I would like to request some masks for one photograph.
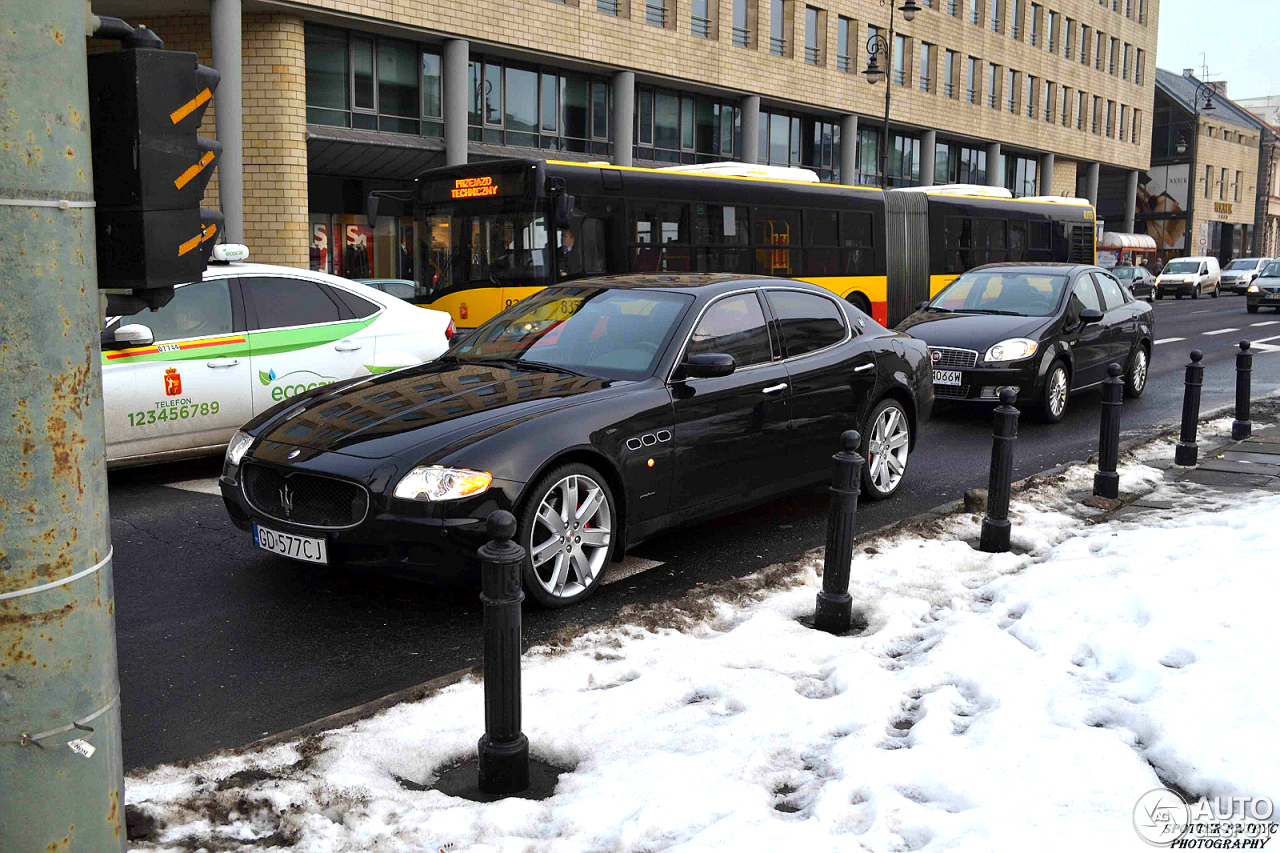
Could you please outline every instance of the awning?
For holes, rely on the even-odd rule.
[[[397,180],[411,180],[424,170],[444,164],[444,139],[320,125],[308,124],[307,129],[308,172],[346,177]]]
[[[1155,251],[1157,247],[1153,238],[1149,235],[1117,232],[1104,232],[1098,247],[1102,249],[1137,249],[1151,251]]]

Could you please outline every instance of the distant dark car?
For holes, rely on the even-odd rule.
[[[1247,304],[1246,309],[1248,313],[1257,313],[1260,307],[1273,307],[1280,311],[1280,260],[1273,260],[1262,270],[1260,275],[1250,284],[1246,293]]]
[[[361,278],[363,279],[352,279],[357,282],[376,289],[405,301],[412,302],[415,296],[415,282],[407,279],[389,279]]]
[[[235,525],[253,533],[257,546],[298,559],[391,569],[430,577],[475,578],[476,548],[486,540],[485,519],[496,509],[512,511],[519,522],[517,541],[528,550],[522,578],[531,597],[545,606],[566,606],[589,596],[612,558],[660,530],[769,499],[774,495],[827,481],[844,430],[860,429],[864,495],[882,499],[897,490],[933,402],[929,356],[924,344],[885,328],[826,290],[799,281],[721,274],[598,278],[541,290],[498,315],[430,363],[307,392],[254,418],[231,443],[221,479],[221,492]]]
[[[1149,299],[1154,295],[1155,287],[1155,277],[1145,266],[1129,266],[1123,265],[1112,268],[1108,271],[1124,285],[1128,287],[1130,293],[1137,299]]]
[[[936,398],[972,402],[996,400],[1000,387],[1015,386],[1020,404],[1034,405],[1041,418],[1052,423],[1063,418],[1069,393],[1101,383],[1109,363],[1118,362],[1124,369],[1126,395],[1137,398],[1145,388],[1153,338],[1154,314],[1148,302],[1136,301],[1112,275],[1096,266],[1010,263],[983,266],[963,274],[896,328],[928,343],[934,370],[934,387]]]

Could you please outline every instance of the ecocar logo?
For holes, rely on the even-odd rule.
[[[298,377],[291,382],[272,387],[270,393],[272,399],[277,402],[302,393],[308,390],[335,382],[338,378],[323,375],[307,370],[297,370],[278,376],[273,368],[267,371],[259,371],[258,375],[262,386],[270,386],[276,382],[283,382],[291,377]]]

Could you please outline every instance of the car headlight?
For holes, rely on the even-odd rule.
[[[493,478],[489,472],[431,466],[420,466],[413,469],[402,478],[393,492],[394,497],[407,500],[433,501],[448,501],[481,494],[489,488]]]
[[[238,466],[241,460],[254,441],[254,437],[241,431],[237,431],[230,440],[226,453],[226,462],[233,466]]]
[[[1247,292],[1252,293],[1256,293],[1260,292],[1260,287],[1256,284],[1251,284],[1249,287]]]
[[[984,360],[988,362],[1003,362],[1024,359],[1034,354],[1038,347],[1037,342],[1024,338],[1015,338],[1003,341],[991,347],[984,356]]]

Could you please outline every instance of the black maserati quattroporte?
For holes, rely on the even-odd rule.
[[[264,549],[301,560],[394,570],[427,577],[462,579],[476,576],[476,548],[486,539],[484,519],[497,508],[516,514],[527,592],[544,606],[566,606],[591,594],[612,559],[660,530],[826,482],[843,430],[861,431],[865,496],[882,499],[896,491],[933,402],[931,366],[924,343],[891,331],[819,287],[790,280],[719,274],[596,278],[544,289],[499,314],[430,363],[322,387],[284,402],[250,421],[229,445],[220,487],[232,519]]]

